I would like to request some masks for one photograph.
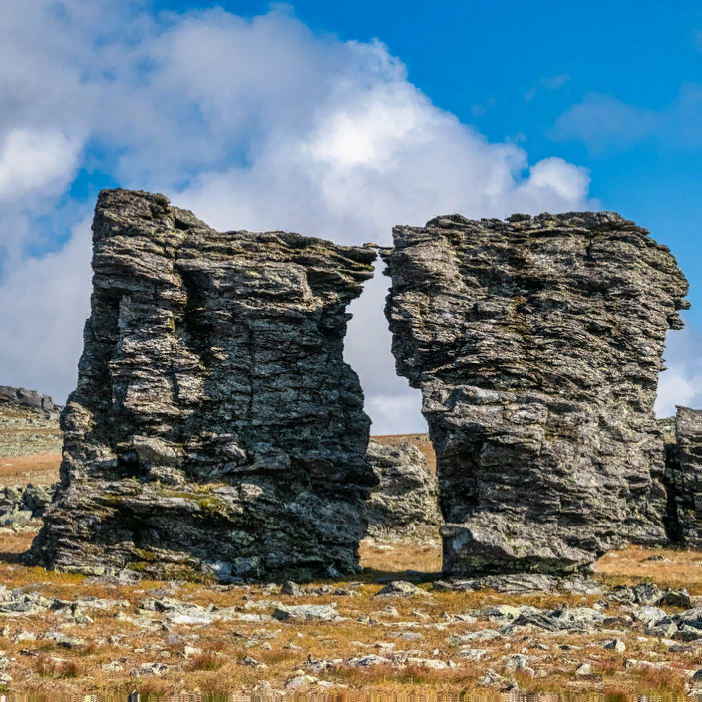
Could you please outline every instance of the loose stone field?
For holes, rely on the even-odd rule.
[[[474,689],[536,691],[588,691],[632,693],[693,690],[702,660],[702,608],[695,609],[702,591],[702,559],[688,551],[629,549],[608,554],[598,562],[595,580],[555,584],[552,592],[513,592],[530,585],[529,579],[491,583],[509,592],[440,581],[441,547],[436,529],[387,540],[365,539],[361,546],[362,572],[354,579],[295,584],[212,586],[151,581],[131,583],[59,573],[18,565],[17,556],[28,548],[34,534],[2,529],[0,535],[0,673],[7,691],[48,693],[223,692],[276,690],[294,692],[339,689],[453,691]],[[659,586],[620,587],[644,579]],[[686,584],[690,597],[679,591]]]

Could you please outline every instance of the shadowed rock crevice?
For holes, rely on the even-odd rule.
[[[572,213],[474,221],[456,215],[436,218],[423,227],[395,227],[395,249],[381,252],[393,282],[386,306],[398,372],[423,392],[423,410],[436,452],[443,515],[444,569],[450,573],[568,572],[588,568],[601,553],[626,542],[657,544],[666,542],[663,440],[652,412],[666,331],[683,326],[677,311],[686,307],[687,283],[666,246],[657,245],[643,229],[613,213]]]
[[[342,359],[348,304],[361,293],[361,283],[371,277],[375,252],[284,232],[216,232],[189,212],[172,206],[164,195],[114,190],[100,193],[93,225],[94,290],[77,386],[62,417],[65,443],[61,490],[45,516],[45,525],[25,560],[74,572],[103,572],[125,568],[160,577],[201,577],[209,573],[224,581],[236,578],[308,577],[355,571],[358,561],[358,543],[365,530],[363,503],[377,480],[364,458],[370,423],[363,410],[363,397],[357,375]]]

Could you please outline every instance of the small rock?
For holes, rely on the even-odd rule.
[[[418,632],[402,632],[398,633],[392,633],[389,635],[406,641],[413,641],[418,640],[422,638],[422,634]]]
[[[504,666],[503,671],[506,672],[514,672],[518,670],[524,670],[527,666],[528,656],[521,654],[514,654],[509,656]]]
[[[144,663],[130,671],[130,676],[135,677],[139,677],[145,675],[161,675],[167,672],[169,668],[166,664],[159,662],[153,663]]]
[[[254,658],[250,656],[246,656],[238,661],[238,665],[248,666],[256,668],[266,668],[267,666]]]
[[[583,663],[575,670],[575,675],[582,676],[592,675],[592,667],[590,663]]]
[[[482,649],[465,648],[458,651],[458,656],[459,656],[468,660],[475,661],[480,660],[488,654],[490,650]]]
[[[352,667],[365,667],[388,664],[392,663],[389,659],[373,654],[371,654],[366,656],[358,658],[350,658],[345,664]]]
[[[505,691],[518,689],[516,682],[509,680],[500,675],[492,669],[488,669],[484,675],[478,679],[476,683],[478,687],[489,687],[498,688]]]
[[[408,597],[418,595],[429,595],[426,591],[419,588],[408,581],[396,580],[390,582],[377,593],[376,593],[375,597]]]
[[[286,581],[281,588],[280,593],[286,595],[297,597],[301,597],[305,595],[305,593],[301,586],[296,583],[292,581]]]
[[[625,644],[622,640],[618,638],[604,644],[603,648],[610,650],[614,650],[619,653],[625,652],[626,648]]]
[[[120,663],[116,661],[112,661],[112,662],[102,665],[102,670],[106,672],[121,672],[125,669]]]
[[[306,685],[312,684],[318,681],[318,678],[307,674],[302,675],[289,679],[285,684],[285,689],[296,689]]]
[[[272,615],[276,619],[280,621],[284,621],[292,619],[298,619],[310,621],[341,621],[342,619],[338,614],[334,606],[328,605],[309,605],[287,606],[281,605],[276,607]]]
[[[31,632],[24,630],[12,637],[12,641],[15,643],[23,641],[32,641],[36,639],[36,635]]]

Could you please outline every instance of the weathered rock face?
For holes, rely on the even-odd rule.
[[[428,471],[425,457],[418,448],[409,443],[403,443],[396,445],[385,445],[370,439],[366,457],[380,483],[372,490],[370,499],[367,505],[367,513],[371,534],[374,527],[387,527],[392,528],[420,524],[436,526],[442,524],[443,520],[439,506],[439,488],[437,478]]]
[[[60,491],[26,560],[60,568],[88,572],[121,567],[161,576],[185,577],[211,571],[224,580],[237,576],[302,578],[317,574],[352,571],[358,564],[357,544],[365,529],[362,502],[376,481],[364,458],[370,422],[364,411],[359,379],[342,358],[348,303],[361,293],[361,282],[371,277],[375,252],[284,232],[217,232],[158,194],[113,190],[100,193],[93,225],[93,310],[85,328],[78,384],[61,418],[65,439]]]
[[[698,548],[702,547],[702,411],[678,406],[674,423],[674,436],[667,435],[666,450],[666,479],[669,496],[668,518],[673,539],[685,547]],[[668,431],[671,423],[668,419],[659,421],[659,425],[665,423]]]
[[[652,240],[647,231],[611,212],[511,217],[507,222],[492,220],[470,221],[459,215],[435,218],[424,227],[395,227],[395,249],[382,253],[393,281],[386,307],[398,372],[423,392],[423,408],[437,455],[437,470],[442,492],[444,568],[449,573],[567,572],[585,568],[612,546],[627,541],[649,544],[666,542],[663,441],[652,412],[666,331],[683,326],[676,311],[688,307],[683,298],[689,286],[668,249]]]

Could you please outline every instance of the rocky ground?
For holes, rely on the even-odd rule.
[[[170,692],[299,691],[331,689],[455,690],[586,691],[633,693],[667,690],[693,690],[702,660],[702,558],[689,551],[627,549],[603,557],[592,580],[557,581],[543,576],[447,582],[440,579],[440,540],[433,530],[387,540],[365,539],[361,548],[363,571],[354,579],[296,584],[214,586],[152,581],[131,583],[63,574],[18,565],[16,556],[27,548],[34,535],[0,527],[0,671],[6,689],[27,692]]]
[[[6,461],[1,459],[10,457],[14,458],[26,456],[43,455],[60,455],[63,441],[58,424],[58,415],[45,413],[22,407],[3,407],[0,411],[0,468]]]
[[[361,572],[353,579],[296,584],[223,586],[149,581],[129,582],[64,574],[19,565],[17,557],[29,547],[40,521],[20,523],[0,527],[0,682],[10,691],[57,693],[200,692],[270,691],[297,692],[337,689],[448,691],[452,690],[589,691],[637,694],[655,691],[693,691],[702,661],[702,555],[686,550],[630,548],[601,557],[592,580],[559,581],[543,576],[446,581],[441,578],[441,541],[435,526],[381,530],[361,544]],[[1,459],[1,484],[56,482],[60,455]],[[38,495],[21,485],[20,489],[4,488],[0,501],[24,513],[36,508]],[[423,434],[400,437],[375,437],[390,444],[408,440],[421,448]],[[13,472],[11,461],[26,462]]]

